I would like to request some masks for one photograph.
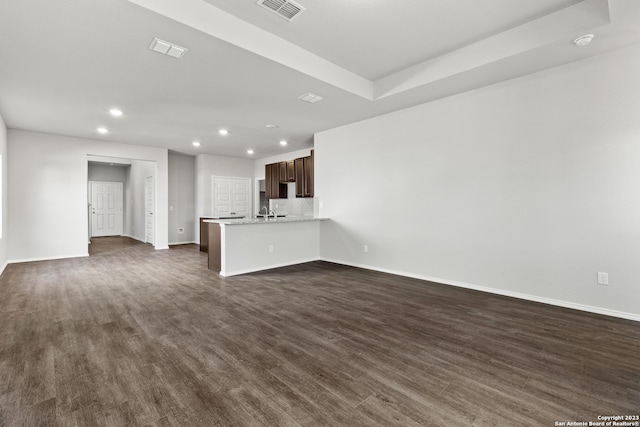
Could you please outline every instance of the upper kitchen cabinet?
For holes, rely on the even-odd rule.
[[[283,198],[287,198],[287,183],[296,182],[296,197],[314,197],[314,159],[312,150],[310,156],[299,158],[292,160],[265,165],[265,193],[267,199]]]
[[[279,182],[284,183],[295,182],[294,160],[287,161],[283,161],[278,163],[279,171]]]
[[[311,155],[306,157],[295,159],[294,164],[296,188],[296,197],[314,197],[314,162],[313,149]]]
[[[287,183],[280,183],[280,163],[275,163],[273,164],[269,164],[265,166],[265,193],[266,199],[287,198]],[[285,175],[286,173],[286,163],[285,165]]]
[[[314,197],[314,162],[313,149],[310,156],[303,158],[304,180],[303,184],[304,192],[304,197]]]

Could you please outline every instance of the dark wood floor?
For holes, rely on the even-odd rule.
[[[192,244],[161,251],[125,238],[94,238],[90,257],[9,265],[0,280],[0,426],[118,426],[122,425],[181,426],[553,426],[555,421],[597,421],[597,416],[640,413],[640,323],[621,320],[321,262],[225,279],[207,270],[207,257]]]

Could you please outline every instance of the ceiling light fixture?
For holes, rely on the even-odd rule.
[[[117,117],[119,117],[123,115],[123,113],[120,109],[112,108],[114,109],[110,109],[109,112],[112,116]]]
[[[298,97],[300,100],[311,103],[315,103],[324,99],[324,97],[316,94],[311,93],[307,93]]]
[[[272,124],[268,124],[264,126],[269,129],[274,129],[279,127],[278,125]]]
[[[254,154],[254,150],[252,149],[248,149],[247,152],[247,154]]]
[[[583,47],[589,45],[592,41],[594,37],[594,34],[587,34],[576,38],[573,41],[574,44],[579,47]]]
[[[229,134],[229,131],[226,129],[220,129],[218,132],[219,134],[224,136]]]
[[[170,56],[176,58],[182,58],[188,49],[157,38],[154,38],[148,48],[156,52]]]
[[[285,140],[281,140],[280,143],[281,146],[285,146],[289,143]]]
[[[109,130],[104,127],[99,127],[95,130],[99,133],[102,134],[107,134]]]
[[[199,147],[201,145],[199,141],[193,141],[192,144],[195,147]]]

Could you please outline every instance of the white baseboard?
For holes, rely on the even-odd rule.
[[[341,260],[321,257],[321,260],[334,263],[401,276],[439,283],[473,290],[531,301],[541,303],[567,308],[603,315],[631,320],[640,322],[640,314],[623,312],[609,309],[543,297],[500,289],[482,286],[439,278],[415,274],[394,270],[381,268],[363,264],[345,262]]]
[[[30,262],[44,261],[64,259],[74,258],[87,257],[89,256],[88,252],[83,254],[73,255],[56,256],[50,257],[39,257],[20,259],[16,259],[10,260],[6,263],[10,264]]]
[[[199,244],[197,242],[193,241],[187,241],[185,242],[171,242],[170,241],[169,246],[176,245],[195,244]]]
[[[219,276],[227,277],[267,270],[295,265],[300,264],[322,260],[315,256],[314,258],[305,259],[293,261],[274,264],[263,266],[256,268],[239,270],[235,271],[221,271]]]
[[[5,262],[3,266],[0,269],[0,277],[2,274],[5,270],[9,263],[7,262]]]
[[[154,249],[157,250],[168,250],[169,248],[169,246],[154,246]]]

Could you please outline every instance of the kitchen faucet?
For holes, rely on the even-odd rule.
[[[275,220],[276,218],[277,220],[277,214],[275,210],[273,208],[271,211],[270,209],[269,215],[271,215],[272,214]]]

